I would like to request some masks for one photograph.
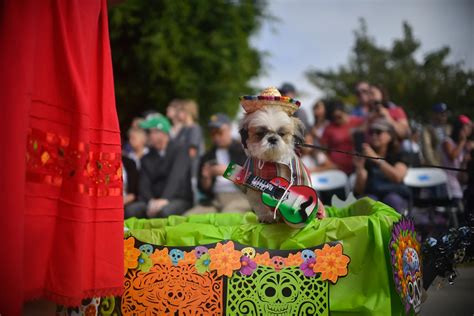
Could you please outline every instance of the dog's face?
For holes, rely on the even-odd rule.
[[[241,122],[241,129],[248,138],[243,140],[246,144],[246,151],[249,156],[266,161],[281,162],[288,162],[294,153],[294,148],[295,138],[302,137],[303,131],[303,124],[297,118],[291,117],[283,111],[275,107],[265,107],[260,110],[246,115]]]

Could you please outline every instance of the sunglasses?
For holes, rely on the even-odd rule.
[[[223,133],[224,132],[220,129],[213,129],[213,131],[212,129],[210,133],[211,135],[212,136],[221,136]]]
[[[369,135],[375,135],[373,134],[380,135],[385,131],[378,129],[370,129],[369,131]]]
[[[369,90],[363,89],[360,89],[356,90],[356,95],[360,96],[360,95],[364,94],[368,94],[369,92]]]

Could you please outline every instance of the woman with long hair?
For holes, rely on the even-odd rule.
[[[356,178],[354,190],[357,195],[365,195],[389,205],[401,213],[407,208],[408,204],[409,190],[402,184],[407,171],[407,165],[402,160],[396,133],[392,125],[387,121],[383,119],[379,119],[370,124],[369,129],[369,142],[362,145],[364,155],[374,157],[381,157],[385,159],[368,159],[357,157],[354,160]]]
[[[450,136],[445,138],[441,145],[442,146],[441,155],[441,161],[442,165],[448,167],[461,168],[466,163],[466,159],[471,148],[469,141],[472,131],[472,123],[468,116],[460,115],[454,123]],[[463,195],[461,184],[458,178],[459,174],[458,172],[447,170],[448,181],[447,186],[449,197],[455,199],[462,199]]]

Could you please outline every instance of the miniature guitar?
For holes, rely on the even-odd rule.
[[[310,222],[316,216],[318,209],[318,198],[315,190],[312,187],[295,185],[286,190],[290,183],[285,179],[281,177],[276,177],[269,181],[263,179],[248,172],[241,166],[234,163],[230,163],[223,175],[226,179],[230,180],[239,185],[244,185],[248,187],[262,192],[262,202],[266,205],[275,208],[281,199],[282,201],[278,207],[278,210],[287,224],[296,227],[301,227]]]

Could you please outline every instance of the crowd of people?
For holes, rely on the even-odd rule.
[[[385,203],[402,213],[408,208],[411,191],[402,183],[409,167],[427,165],[466,168],[474,148],[471,138],[472,130],[472,121],[465,115],[453,116],[445,103],[433,104],[430,122],[422,124],[409,119],[403,107],[393,103],[382,86],[362,81],[356,84],[354,92],[358,102],[350,107],[337,100],[319,100],[312,106],[314,122],[310,124],[306,113],[302,108],[295,113],[306,126],[305,143],[327,148],[331,150],[312,149],[305,147],[299,151],[309,172],[319,172],[332,169],[341,170],[353,179],[353,191],[358,197],[367,196]],[[222,176],[229,162],[244,164],[246,157],[239,138],[234,136],[232,120],[226,114],[218,113],[211,116],[206,127],[210,138],[209,150],[205,150],[204,131],[198,123],[198,104],[192,100],[173,100],[167,108],[166,115],[155,112],[145,113],[143,117],[134,119],[128,132],[123,154],[125,217],[165,217],[173,214],[177,215],[210,212],[244,212],[250,209],[247,199],[234,184]],[[430,194],[461,200],[463,196],[463,182],[467,180],[466,173],[447,170],[447,188],[432,190]],[[286,83],[280,89],[282,95],[294,97],[297,92],[292,84]],[[369,159],[345,154],[338,151],[358,152],[366,156],[379,157],[384,159]]]

